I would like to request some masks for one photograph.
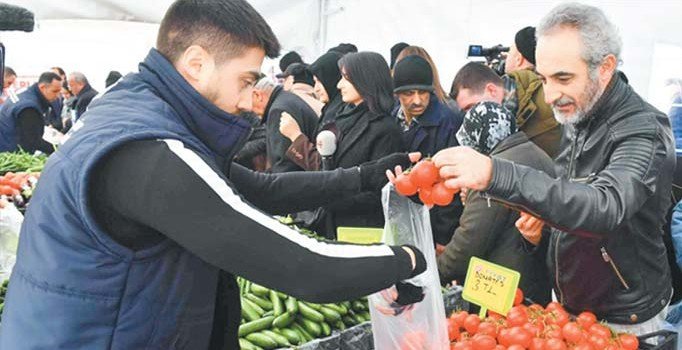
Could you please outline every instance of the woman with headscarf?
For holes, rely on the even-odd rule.
[[[476,256],[520,272],[521,278],[519,286],[530,299],[543,305],[551,300],[551,288],[546,274],[545,265],[539,256],[527,253],[525,249],[526,242],[514,224],[519,218],[519,213],[498,202],[490,201],[479,192],[469,191],[463,213],[460,219],[460,224],[443,252],[437,259],[441,283],[445,284],[455,280],[463,285],[470,258]],[[522,132],[516,132],[515,117],[501,105],[493,102],[481,102],[467,112],[462,125],[457,134],[460,145],[470,147],[481,153],[533,167],[550,175],[554,174],[553,161]]]

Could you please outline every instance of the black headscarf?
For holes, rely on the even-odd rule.
[[[340,53],[331,51],[321,56],[314,62],[310,65],[309,69],[312,73],[321,82],[325,89],[329,98],[329,101],[333,100],[339,93],[337,86],[338,83],[341,79],[341,74],[338,63],[342,56]]]

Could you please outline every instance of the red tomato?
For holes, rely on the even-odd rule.
[[[528,307],[529,311],[533,311],[535,313],[540,313],[545,311],[545,310],[541,305],[537,304],[533,304]]]
[[[548,339],[546,343],[545,344],[545,350],[567,350],[567,346],[566,345],[562,340],[553,338],[552,339]]]
[[[595,350],[589,342],[583,342],[578,344],[573,347],[573,350]]]
[[[465,311],[460,311],[452,314],[450,318],[454,320],[456,324],[460,326],[460,327],[463,326],[464,321],[469,314]]]
[[[468,315],[464,321],[463,326],[468,333],[472,334],[476,333],[481,322],[481,321],[478,315],[477,315],[472,314]]]
[[[425,205],[432,205],[434,204],[432,194],[432,189],[433,188],[430,187],[426,188],[420,188],[419,191],[419,198],[421,202]]]
[[[488,310],[487,313],[488,317],[494,320],[497,320],[505,318],[501,315],[491,310]]]
[[[524,298],[524,295],[521,289],[519,288],[518,287],[515,296],[513,305],[515,306],[519,305],[523,302]]]
[[[533,335],[522,327],[511,327],[509,335],[509,340],[511,344],[515,344],[523,346],[525,348],[529,347],[533,337]]]
[[[505,350],[508,349],[504,346],[499,344],[493,349],[496,350]]]
[[[460,329],[459,331],[460,326],[451,318],[447,320],[448,326],[448,333],[449,339],[451,342],[456,340],[459,337],[460,333]]]
[[[541,338],[536,338],[538,337],[531,339],[531,343],[529,349],[532,350],[544,350],[545,348],[546,340]]]
[[[526,348],[520,345],[516,344],[513,344],[506,349],[508,350],[525,350]]]
[[[589,329],[589,333],[593,334],[606,339],[610,339],[611,337],[611,332],[609,328],[601,324],[593,324]]]
[[[411,180],[409,174],[401,173],[396,179],[394,184],[397,192],[404,196],[411,196],[417,193],[417,187]]]
[[[583,341],[584,337],[583,332],[581,328],[576,322],[570,322],[562,327],[562,334],[565,340],[570,343],[577,344]]]
[[[477,334],[477,335],[473,337],[472,342],[474,349],[479,350],[493,350],[497,344],[496,339],[491,336],[487,335]]]
[[[550,325],[545,328],[544,334],[546,339],[551,339],[549,338],[558,339],[563,339],[563,336],[561,330],[558,326],[554,325]]]
[[[537,325],[530,323],[526,323],[522,325],[523,328],[530,332],[533,336],[538,337],[541,335],[542,331],[542,322]]]
[[[511,345],[510,333],[510,329],[506,328],[503,328],[499,330],[497,338],[498,343],[504,346],[508,346]]]
[[[431,160],[422,160],[415,165],[411,171],[411,179],[414,184],[421,189],[433,186],[437,182],[439,178],[439,170]]]
[[[595,315],[591,312],[586,311],[579,314],[577,318],[576,317],[576,322],[585,329],[588,330],[591,326],[597,322],[597,319]]]
[[[495,337],[497,336],[497,327],[493,323],[486,321],[480,323],[478,328],[477,330],[477,334],[488,335]]]
[[[563,307],[560,303],[556,302],[550,302],[545,309],[545,310],[549,312],[558,310],[565,311]]]
[[[549,325],[550,324],[554,324],[560,327],[562,327],[570,321],[570,317],[568,313],[562,309],[558,309],[553,311],[552,311],[548,320]]]
[[[639,345],[639,341],[637,337],[631,334],[622,334],[618,336],[618,340],[624,350],[634,350],[638,349]]]
[[[453,348],[453,350],[475,350],[472,343],[469,341],[463,341],[455,344],[455,345]]]
[[[508,312],[507,317],[507,321],[510,326],[521,326],[529,321],[528,316],[524,306],[515,306]]]
[[[605,349],[609,344],[608,338],[603,337],[595,334],[590,334],[589,337],[589,343],[596,349]]]
[[[434,203],[439,206],[447,206],[453,201],[455,192],[449,188],[445,186],[444,182],[439,182],[433,185],[432,192],[432,199]]]

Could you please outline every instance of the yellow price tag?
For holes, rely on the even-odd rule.
[[[341,242],[353,243],[358,244],[372,244],[381,243],[383,233],[383,229],[379,228],[348,227],[337,227],[337,240]]]
[[[480,317],[484,317],[488,309],[493,311],[502,315],[506,315],[513,305],[513,302],[520,278],[520,273],[502,266],[492,263],[476,257],[472,257],[470,261],[462,295],[464,299],[481,307]]]

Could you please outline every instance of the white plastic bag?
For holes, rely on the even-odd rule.
[[[393,187],[390,183],[382,190],[382,203],[384,208],[385,226],[382,241],[387,244],[394,245],[410,244],[416,247],[424,253],[428,269],[423,273],[405,282],[422,287],[425,294],[424,300],[412,306],[398,315],[387,315],[378,310],[389,308],[391,296],[395,296],[395,286],[369,296],[375,350],[449,350],[446,320],[435,256],[435,252],[430,223],[429,211],[425,206],[416,204],[395,192]]]
[[[16,259],[16,255],[20,230],[23,222],[23,216],[13,204],[9,203],[4,205],[4,208],[0,208],[0,281],[9,278]]]

